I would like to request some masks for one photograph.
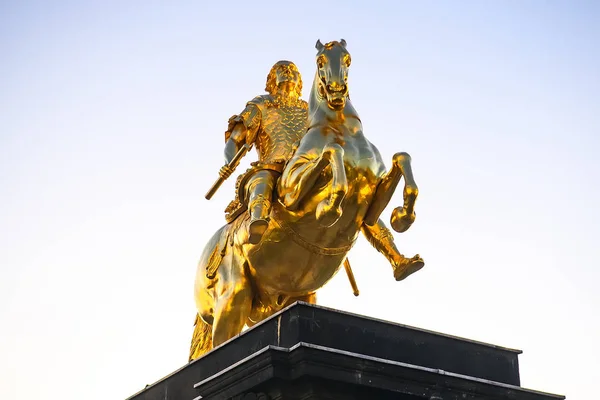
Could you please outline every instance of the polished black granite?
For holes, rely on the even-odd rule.
[[[518,351],[393,323],[299,302],[287,308],[129,398],[129,400],[258,399],[420,399],[443,400],[492,399],[541,400],[560,399],[564,397],[519,388]]]

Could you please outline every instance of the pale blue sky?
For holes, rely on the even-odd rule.
[[[362,293],[355,299],[342,273],[318,294],[323,305],[524,350],[520,358],[522,386],[569,395],[569,399],[588,400],[597,396],[600,325],[599,314],[600,152],[600,3],[589,1],[496,1],[370,1],[326,2],[74,1],[4,1],[0,6],[0,382],[0,391],[6,399],[122,399],[185,364],[195,311],[192,294],[196,262],[206,241],[223,222],[222,211],[233,193],[233,182],[226,183],[210,203],[202,198],[222,163],[223,134],[228,117],[261,92],[270,66],[281,58],[295,61],[304,77],[306,98],[314,72],[314,42],[346,38],[351,55],[350,92],[369,139],[378,146],[387,163],[396,151],[409,151],[421,195],[417,205],[417,222],[407,233],[395,235],[400,250],[409,255],[419,252],[426,260],[426,268],[402,283],[394,282],[389,264],[362,239],[349,255]]]

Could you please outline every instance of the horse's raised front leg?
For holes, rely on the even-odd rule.
[[[333,225],[341,216],[342,212],[341,204],[348,190],[348,184],[344,164],[344,150],[339,144],[333,143],[326,146],[323,151],[322,157],[329,159],[332,171],[332,183],[329,189],[330,191],[327,198],[321,201],[318,205],[316,211],[316,218],[322,226],[329,227]]]
[[[286,208],[293,211],[297,209],[309,190],[313,188],[317,180],[321,173],[329,163],[329,159],[322,154],[319,157],[312,159],[307,155],[302,154],[300,155],[295,155],[286,166],[279,180],[278,189],[279,195],[283,203]]]
[[[405,180],[405,185],[403,193],[404,203],[402,207],[398,207],[393,210],[391,220],[392,228],[398,232],[404,232],[411,226],[415,219],[414,207],[418,194],[418,188],[414,180],[411,167],[411,159],[409,154],[403,152],[394,154],[392,165],[390,169],[381,180],[377,188],[371,205],[365,217],[364,221],[367,225],[372,226],[376,224],[381,214],[391,199],[398,184],[403,176]]]

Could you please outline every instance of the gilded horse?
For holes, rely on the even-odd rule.
[[[384,254],[393,266],[396,280],[401,280],[423,267],[424,263],[420,257],[405,258],[395,247],[392,236],[379,217],[391,198],[400,180],[404,178],[404,204],[392,212],[391,225],[398,232],[405,232],[415,220],[414,208],[418,190],[413,178],[408,153],[394,154],[391,169],[387,172],[377,148],[364,137],[360,119],[348,96],[348,75],[351,59],[344,39],[324,44],[317,42],[317,69],[309,101],[309,128],[278,180],[268,227],[259,243],[249,244],[247,229],[248,219],[247,212],[217,231],[206,246],[199,262],[195,284],[195,300],[198,311],[189,360],[196,358],[240,333],[245,325],[251,326],[291,303],[300,300],[315,303],[315,292],[324,285],[336,274],[361,231],[375,248]]]

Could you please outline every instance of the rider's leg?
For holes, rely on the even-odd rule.
[[[249,238],[249,242],[253,244],[258,244],[268,226],[269,215],[271,207],[271,203],[276,177],[274,171],[264,170],[256,172],[248,184],[247,189],[248,209],[251,217],[248,229]]]
[[[400,280],[404,279],[413,273],[421,269],[424,265],[424,261],[418,254],[411,258],[407,258],[399,252],[394,242],[393,235],[381,220],[378,220],[376,224],[372,226],[365,224],[361,225],[361,230],[369,242],[374,248],[385,256],[392,265],[394,274],[396,280]]]

